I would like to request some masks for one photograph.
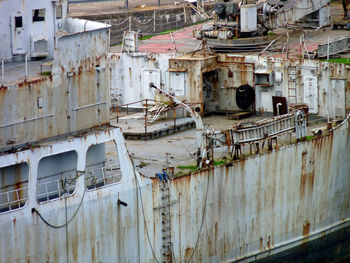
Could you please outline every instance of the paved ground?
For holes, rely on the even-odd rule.
[[[287,32],[289,35],[289,57],[299,57],[301,53],[300,48],[300,36],[305,32],[305,43],[307,50],[312,56],[318,48],[318,44],[322,44],[326,42],[329,36],[330,40],[339,38],[350,35],[350,31],[342,30],[333,30],[329,27],[316,30],[314,29],[300,29],[296,28],[292,29],[281,28],[273,31],[275,37],[282,36],[277,43],[276,49],[282,50],[287,40]],[[177,51],[180,53],[192,52],[198,45],[201,41],[196,39],[194,32],[202,27],[204,25],[200,24],[174,31],[172,34],[160,35],[156,35],[146,40],[140,41],[139,50],[146,52],[154,52],[158,53],[165,52],[173,52]],[[333,20],[340,19],[343,14],[340,3],[332,3],[331,15]],[[263,55],[277,57],[285,57],[287,53],[281,54],[281,52],[266,51]],[[120,52],[120,45],[111,48],[111,52]],[[250,54],[246,52],[240,54]]]
[[[125,0],[118,0],[114,1],[103,2],[93,3],[88,3],[70,4],[69,9],[70,15],[74,16],[78,15],[97,14],[101,14],[121,12],[125,12]],[[135,9],[136,10],[151,10],[158,9],[171,8],[175,6],[181,4],[188,2],[184,0],[160,0],[161,6],[158,6],[158,0],[141,0],[143,1],[135,0],[128,0],[129,10]],[[204,3],[209,2],[213,2],[213,0],[204,0]]]

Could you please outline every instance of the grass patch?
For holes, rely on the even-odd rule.
[[[193,165],[186,165],[188,166],[182,165],[177,166],[178,169],[183,170],[188,170],[195,171],[199,168],[197,166]]]
[[[51,76],[51,71],[45,71],[41,73],[43,76]]]
[[[214,166],[220,166],[226,164],[226,161],[222,160],[217,160],[219,161],[214,161]]]
[[[314,138],[313,134],[312,136],[306,136],[306,140],[309,141],[313,139]]]
[[[137,166],[141,168],[148,166],[149,164],[150,163],[143,162],[141,161],[139,165]]]
[[[143,41],[141,40],[146,40],[151,38],[155,35],[147,35],[145,36],[139,37],[139,40]]]
[[[275,35],[275,33],[271,31],[268,31],[267,34],[267,36],[271,36]]]
[[[332,58],[328,60],[328,62],[337,63],[350,65],[350,58]],[[327,62],[327,59],[323,59],[320,61],[324,61]]]

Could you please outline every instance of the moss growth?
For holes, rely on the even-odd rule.
[[[139,36],[139,40],[146,40],[151,38],[155,35],[148,35],[140,37]]]
[[[141,161],[139,165],[137,166],[140,168],[141,168],[145,167],[149,165],[150,164],[142,161]]]
[[[226,164],[226,161],[222,160],[216,160],[218,161],[214,161],[214,166],[218,166]]]
[[[329,59],[328,62],[337,63],[345,64],[350,65],[350,58],[331,58],[333,59]],[[323,59],[320,61],[327,61],[327,59]]]
[[[189,173],[187,173],[183,171],[180,171],[176,173],[175,172],[174,177],[177,177],[188,174]]]
[[[45,71],[41,73],[43,76],[51,76],[51,71]]]
[[[183,170],[188,170],[195,171],[199,168],[197,166],[193,165],[186,165],[188,166],[182,165],[177,166],[178,169]]]

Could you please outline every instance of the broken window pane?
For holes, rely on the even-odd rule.
[[[56,19],[61,19],[62,17],[62,5],[60,5],[56,7]]]
[[[118,182],[121,180],[121,174],[118,155],[115,143],[112,141],[109,142],[91,146],[88,150],[87,154],[86,167],[85,184],[88,189],[94,189],[110,184]]]
[[[45,9],[34,9],[32,13],[33,13],[33,22],[45,21]]]
[[[77,176],[77,155],[75,151],[71,151],[63,153],[46,157],[40,160],[38,167],[37,194],[36,192],[37,199],[39,202],[43,202],[59,198],[65,194],[72,194],[75,188]]]
[[[22,163],[0,168],[0,213],[12,210],[17,209],[24,206],[27,202],[28,186],[29,166],[25,163]]]
[[[19,17],[15,17],[15,28],[22,28],[23,27],[22,16],[17,16]]]

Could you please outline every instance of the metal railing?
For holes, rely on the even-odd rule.
[[[267,139],[286,132],[295,130],[295,116],[291,114],[287,114],[289,115],[285,115],[273,118],[271,121],[261,121],[250,127],[233,130],[233,138],[235,143],[244,143],[255,142],[261,140]]]
[[[28,187],[27,186],[13,190],[11,190],[4,192],[0,193],[0,213],[3,212],[10,211],[23,207],[27,201],[28,197],[27,195],[28,191]]]
[[[148,125],[147,123],[149,118],[151,118],[150,122],[153,123],[157,117],[161,114],[163,114],[171,110],[173,111],[173,127],[175,131],[176,129],[176,110],[180,108],[182,108],[175,104],[170,101],[157,101],[153,99],[145,99],[141,100],[125,104],[116,106],[116,118],[114,118],[119,124],[119,120],[121,109],[125,109],[126,115],[129,115],[129,107],[130,105],[139,104],[143,102],[145,102],[141,109],[144,110],[144,132],[146,135]],[[149,102],[156,102],[160,104],[165,104],[169,107],[163,107],[163,109],[161,110],[157,110],[153,116],[149,114],[149,109],[148,107],[150,106]],[[185,103],[190,106],[197,105],[201,105],[201,103]],[[153,104],[152,107],[154,106]]]
[[[149,6],[157,6],[174,4],[174,2],[183,3],[189,3],[185,0],[175,0],[177,1],[171,0],[150,0],[141,2],[141,4],[139,0],[69,0],[68,3],[71,4],[91,3],[111,2],[119,2],[121,7],[128,9],[128,8],[132,8],[145,4]],[[202,0],[198,0],[199,3]]]
[[[114,166],[116,167],[111,167],[107,168],[105,167],[101,167],[91,170],[87,171],[85,179],[85,184],[86,188],[90,190],[102,187],[103,186],[115,183],[120,182],[121,178],[121,174],[120,167]]]
[[[305,137],[306,131],[306,120],[305,115],[300,110],[294,114],[287,114],[278,116],[271,118],[258,121],[257,122],[236,127],[235,128],[223,131],[217,131],[212,134],[211,137],[214,141],[214,145],[219,147],[221,146],[239,144],[247,144],[256,143],[267,140],[273,139],[277,136],[287,133],[295,132],[296,138],[299,139]]]
[[[47,182],[37,184],[37,192],[36,196],[38,201],[41,202],[45,202],[50,200],[57,199],[61,197],[66,193],[72,194],[75,188],[75,182],[77,180],[66,178],[61,178],[59,179]],[[74,184],[72,183],[68,183],[69,181],[74,182]]]

